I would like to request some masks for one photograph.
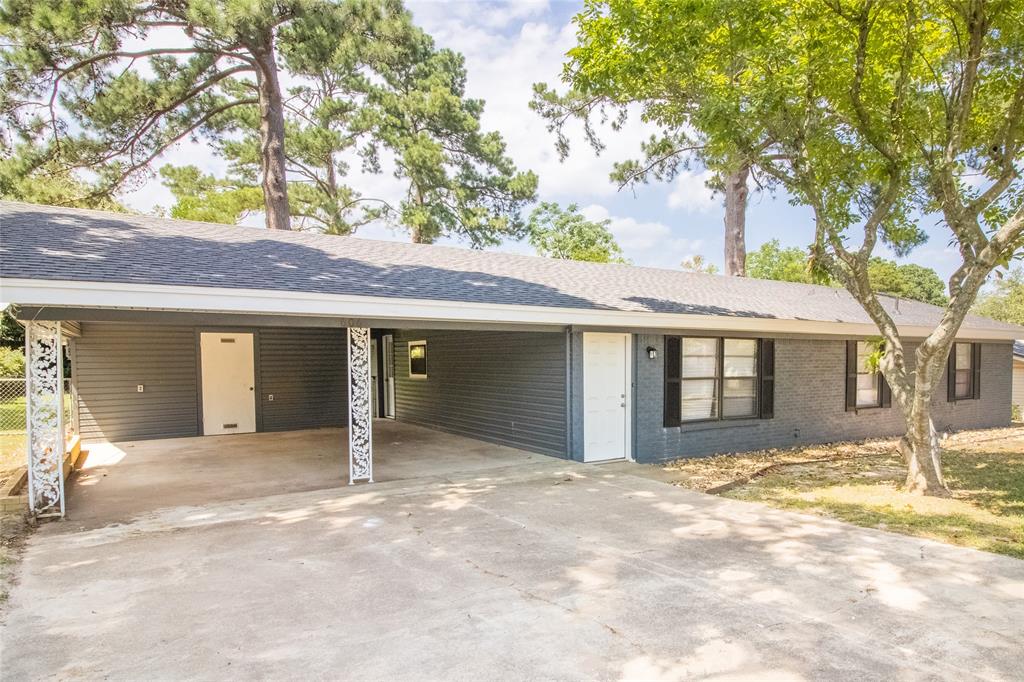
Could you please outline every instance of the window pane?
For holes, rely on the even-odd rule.
[[[755,340],[743,339],[724,339],[724,377],[756,377],[756,366],[757,344]]]
[[[681,417],[682,421],[717,418],[717,396],[716,391],[717,381],[712,379],[702,380],[690,379],[681,381]]]
[[[955,381],[955,396],[958,398],[967,398],[971,397],[971,369],[960,369],[958,364]]]
[[[972,360],[971,345],[970,343],[956,343],[955,346],[956,357],[955,362],[958,370],[967,370],[971,369]]]
[[[857,342],[857,378],[856,407],[874,407],[880,405],[880,389],[879,374],[870,368],[869,359],[874,350],[867,342]]]
[[[723,417],[755,416],[756,402],[756,381],[752,379],[730,379],[724,379],[723,394]]]
[[[866,342],[857,342],[857,369],[858,373],[871,373],[872,371],[868,362],[869,357],[872,353],[872,350]]]
[[[875,406],[879,405],[879,384],[877,374],[872,373],[870,374],[859,374],[857,377],[857,401],[856,403],[858,407]]]
[[[682,377],[717,377],[717,339],[699,338],[683,338],[682,343],[682,365],[681,369]]]
[[[409,371],[411,376],[425,376],[427,373],[427,368],[426,345],[421,343],[419,344],[411,344],[409,346]]]

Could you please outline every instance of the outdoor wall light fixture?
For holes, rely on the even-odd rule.
[[[648,355],[651,360],[657,359],[657,349],[652,346],[648,346],[646,349]]]

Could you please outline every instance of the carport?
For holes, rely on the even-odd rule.
[[[83,464],[68,491],[68,517],[77,524],[92,527],[123,521],[160,509],[182,506],[200,506],[275,495],[336,488],[349,482],[342,444],[347,440],[343,427],[289,431],[115,442],[96,442],[89,446]],[[428,480],[447,479],[458,476],[480,479],[495,475],[504,469],[547,457],[491,443],[387,419],[375,419],[374,424],[374,481],[383,482],[409,479]]]
[[[76,518],[116,518],[161,507],[395,479],[429,477],[508,464],[536,454],[566,456],[567,375],[566,332],[494,324],[440,325],[379,321],[390,326],[349,326],[351,320],[323,317],[213,313],[209,311],[124,310],[24,306],[19,315],[26,327],[30,377],[28,408],[33,429],[32,503],[36,512],[64,514],[63,480],[49,467],[61,416],[47,408],[61,400],[49,387],[62,386],[65,348],[69,355],[74,411],[86,457],[67,501]]]

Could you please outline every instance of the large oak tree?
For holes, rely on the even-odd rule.
[[[685,18],[697,14],[707,36],[731,35],[737,26],[757,25],[757,35],[742,36],[745,60],[730,84],[743,107],[721,107],[717,126],[702,131],[726,154],[749,159],[814,213],[813,266],[841,283],[862,306],[881,332],[879,365],[907,422],[901,448],[908,467],[907,490],[934,495],[948,494],[941,466],[941,446],[931,415],[931,402],[958,331],[984,282],[997,265],[1006,264],[1021,251],[1024,232],[1024,184],[1021,179],[1024,102],[1024,2],[972,0],[812,0],[795,4],[787,0],[692,0],[684,4],[669,2],[646,3]],[[946,228],[960,261],[948,282],[949,297],[933,330],[920,343],[900,330],[871,280],[869,272],[876,246],[881,242],[904,254],[927,238],[917,224],[922,215],[935,216]],[[735,53],[733,45],[710,39],[701,45],[711,61],[723,61]],[[667,43],[675,38],[668,23],[648,39]],[[737,135],[735,131],[763,131],[763,135]],[[619,59],[618,52],[608,51],[606,60]]]

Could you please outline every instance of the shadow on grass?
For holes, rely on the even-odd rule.
[[[907,494],[901,490],[904,468],[897,456],[884,456],[809,465],[789,465],[724,494],[728,497],[767,503],[778,507],[827,515],[853,524],[933,539],[1024,559],[1024,453],[988,452],[969,452],[951,450],[944,452],[944,470],[953,499],[924,498]]]

